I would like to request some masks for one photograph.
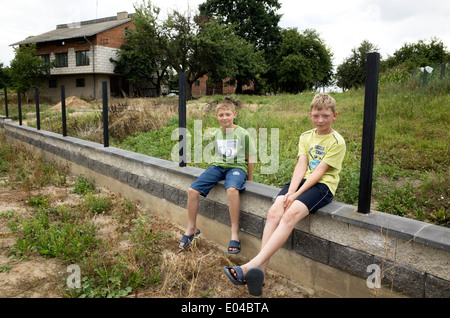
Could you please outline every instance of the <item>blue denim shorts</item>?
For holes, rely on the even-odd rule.
[[[331,202],[334,197],[332,193],[329,189],[328,186],[322,183],[317,183],[295,199],[300,201],[306,205],[311,213],[315,212],[319,209]],[[278,196],[285,195],[288,191],[290,184],[290,182],[285,185],[279,193]],[[300,184],[299,189],[303,185],[306,180],[304,178]]]
[[[225,189],[231,188],[235,188],[238,190],[245,190],[245,182],[247,178],[247,173],[243,169],[239,168],[231,168],[227,169],[223,168],[213,165],[211,165],[192,183],[190,187],[200,192],[201,195],[206,197],[215,184],[222,180],[225,180]]]

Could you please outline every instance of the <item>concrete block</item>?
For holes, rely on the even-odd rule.
[[[179,189],[166,185],[164,185],[163,188],[163,198],[177,205],[178,205],[179,201],[179,198],[178,193]]]
[[[323,239],[314,236],[307,233],[302,232],[294,228],[293,247],[295,252],[318,261],[326,264],[328,263],[329,249],[329,242]]]
[[[212,218],[210,219],[215,219],[215,202],[209,199],[202,196],[199,196],[199,206],[198,213],[207,217]]]
[[[214,219],[221,223],[225,224],[226,225],[231,226],[231,222],[229,213],[229,209],[228,206],[217,202],[215,202],[214,207]]]
[[[385,234],[379,232],[375,232],[368,229],[359,227],[349,223],[349,229],[347,241],[348,246],[365,252],[371,254],[386,258],[391,260],[395,259],[396,245],[397,241],[395,237],[389,235],[389,233]]]
[[[183,208],[187,208],[188,194],[188,192],[187,191],[179,190],[179,206]]]
[[[444,280],[434,276],[430,274],[427,274],[425,280],[425,297],[428,298],[450,298],[450,283],[448,280]]]
[[[400,291],[412,297],[420,298],[425,296],[425,292],[424,288],[425,284],[425,273],[401,264],[375,257],[374,263],[379,265],[381,269],[381,278],[382,276],[381,284],[387,288],[392,288],[395,290]]]
[[[240,221],[239,219],[240,230],[247,233],[259,238],[262,238],[262,236],[264,228],[264,219],[260,217],[250,213],[248,213],[241,211],[240,214]]]
[[[338,244],[332,242],[330,245],[330,254],[329,265],[359,277],[368,278],[367,267],[375,261],[373,255],[348,247]]]
[[[433,275],[440,278],[445,279],[450,281],[450,252],[414,242],[413,240],[405,241],[398,239],[395,261],[399,263]]]
[[[348,245],[348,233],[349,231],[348,224],[346,223],[316,215],[314,214],[310,214],[310,233],[314,235],[339,244],[344,245]]]
[[[137,185],[138,189],[140,189],[154,196],[159,198],[163,198],[164,194],[164,185],[155,181],[139,176],[137,181]]]

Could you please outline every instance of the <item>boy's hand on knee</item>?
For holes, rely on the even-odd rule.
[[[295,199],[295,197],[294,193],[289,193],[289,192],[285,194],[283,201],[283,205],[286,211],[287,208],[288,209]]]

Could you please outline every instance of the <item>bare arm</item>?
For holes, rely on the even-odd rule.
[[[308,160],[306,155],[300,155],[297,163],[292,176],[290,186],[288,192],[289,193],[295,193],[297,190],[306,172],[307,167],[308,163]]]

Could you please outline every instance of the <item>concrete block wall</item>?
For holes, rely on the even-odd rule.
[[[117,55],[118,49],[104,46],[100,46],[99,45],[95,46],[95,72],[97,73],[110,74],[115,74],[114,71],[114,66],[115,66],[110,60],[110,58],[117,59]],[[92,68],[91,66],[91,70],[92,72]],[[92,57],[92,52],[91,55]]]
[[[333,202],[299,222],[284,247],[272,257],[270,267],[311,289],[316,297],[450,297],[450,229],[375,211],[365,216],[356,212],[356,207],[338,202]],[[18,125],[0,116],[0,128],[11,141],[20,142],[37,151],[41,151],[49,158],[69,163],[72,173],[82,173],[92,176],[98,184],[103,184],[131,199],[138,199],[151,211],[168,219],[184,228],[186,221],[187,190],[190,184],[203,170],[192,167],[180,168],[176,163],[90,142]],[[267,211],[279,189],[253,182],[247,182],[247,189],[241,194],[241,238],[243,247],[242,256],[250,258],[258,253]],[[201,198],[198,222],[204,236],[226,248],[230,234],[227,201],[223,183],[219,183],[206,198]],[[382,271],[381,288],[370,288],[368,282],[375,282],[376,271],[369,266],[374,264]]]

